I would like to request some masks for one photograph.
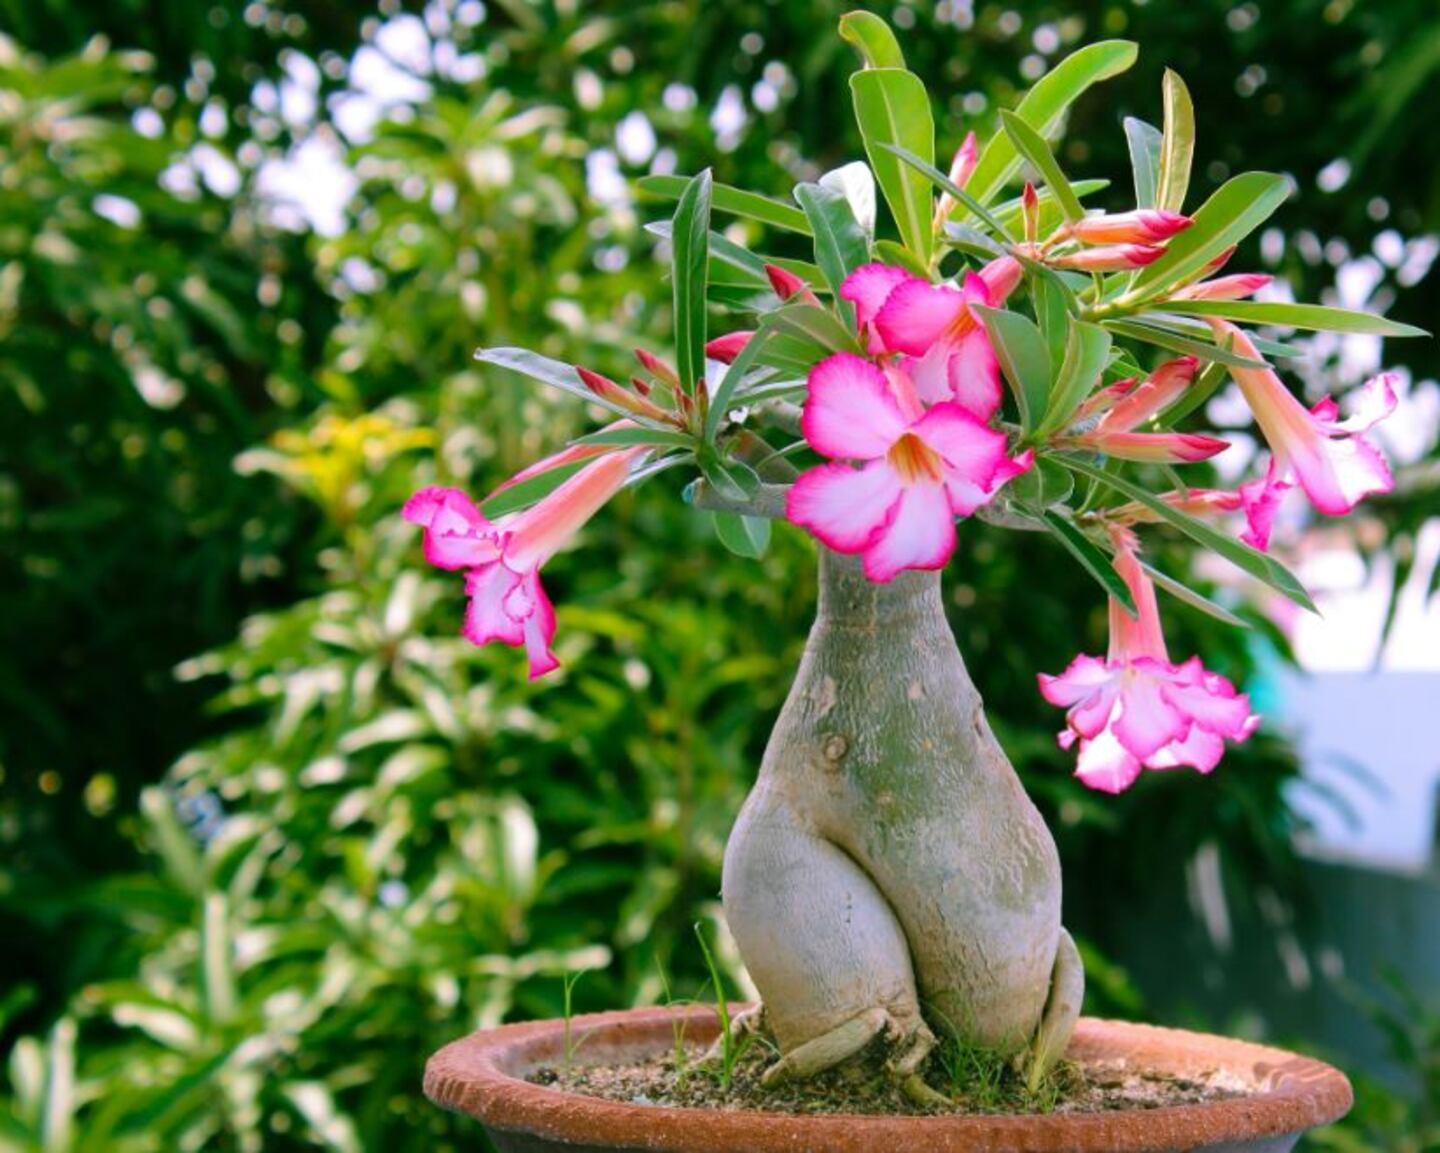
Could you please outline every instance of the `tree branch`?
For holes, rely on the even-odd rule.
[[[790,485],[762,484],[752,498],[736,500],[719,494],[709,483],[702,479],[696,483],[692,490],[694,507],[713,512],[725,512],[754,517],[770,519],[784,519],[786,498]]]

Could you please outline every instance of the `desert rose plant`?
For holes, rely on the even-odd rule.
[[[1245,694],[1193,656],[1177,661],[1162,636],[1156,589],[1229,620],[1229,613],[1146,561],[1145,536],[1174,532],[1303,607],[1313,607],[1299,580],[1266,552],[1276,509],[1297,487],[1320,514],[1340,517],[1393,482],[1367,431],[1396,407],[1391,380],[1382,374],[1347,399],[1304,407],[1275,371],[1294,350],[1240,326],[1407,335],[1415,331],[1372,315],[1253,298],[1269,277],[1222,272],[1237,245],[1283,203],[1288,179],[1261,171],[1234,176],[1193,212],[1185,208],[1195,132],[1190,99],[1178,75],[1165,75],[1162,128],[1127,119],[1136,205],[1119,212],[1086,209],[1105,181],[1069,179],[1050,149],[1075,98],[1133,63],[1137,46],[1113,40],[1077,50],[1037,83],[984,144],[966,133],[944,172],[938,166],[931,98],[882,20],[854,12],[839,27],[862,59],[850,85],[866,158],[794,188],[794,205],[698,177],[651,176],[643,186],[678,202],[671,221],[652,226],[672,250],[674,356],[639,350],[637,374],[624,383],[517,348],[482,349],[480,361],[525,374],[608,412],[611,422],[521,473],[479,504],[455,489],[424,488],[405,507],[432,564],[464,574],[466,637],[524,648],[532,678],[554,670],[555,615],[542,583],[542,567],[622,487],[688,473],[684,494],[734,552],[758,557],[781,519],[818,541],[818,610],[803,661],[725,855],[725,917],[764,1005],[741,1025],[766,1030],[779,1051],[766,1080],[813,1076],[884,1040],[887,1070],[918,1100],[934,1094],[918,1073],[939,1034],[1010,1057],[1034,1086],[1066,1049],[1085,985],[1077,950],[1060,922],[1061,884],[1056,846],[993,735],[943,613],[939,579],[967,518],[1050,535],[1109,597],[1110,649],[1038,677],[1038,692],[1066,713],[1060,736],[1086,786],[1116,794],[1148,770],[1215,771],[1228,742],[1246,741],[1259,722]],[[1189,486],[1183,469],[1232,447],[1204,426],[1205,401],[1228,379],[1236,383],[1269,450],[1253,478],[1228,491]],[[757,221],[782,245],[808,239],[814,260],[761,256],[711,228],[716,213]],[[746,318],[720,336],[710,330],[720,311]],[[877,189],[894,227],[877,220]]]

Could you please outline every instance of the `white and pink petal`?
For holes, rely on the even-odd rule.
[[[883,372],[873,363],[853,354],[837,353],[816,364],[809,374],[807,396],[802,415],[802,432],[809,444],[818,452],[833,459],[870,460],[883,456],[906,429],[907,423]]]
[[[838,552],[852,554],[862,551],[891,522],[903,490],[899,478],[888,464],[877,460],[857,469],[845,463],[830,463],[808,470],[797,479],[786,495],[786,516],[791,522],[807,529],[828,547]]]

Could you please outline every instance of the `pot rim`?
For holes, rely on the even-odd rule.
[[[1258,1086],[1250,1096],[1209,1102],[1099,1113],[911,1116],[839,1114],[816,1115],[627,1104],[525,1081],[525,1069],[554,1061],[563,1043],[564,1023],[558,1020],[528,1022],[479,1031],[445,1046],[427,1061],[424,1078],[425,1096],[446,1109],[470,1115],[495,1130],[522,1132],[554,1141],[655,1150],[778,1150],[922,1148],[940,1153],[1062,1149],[1137,1153],[1295,1134],[1342,1118],[1353,1102],[1352,1088],[1343,1073],[1325,1063],[1271,1047],[1206,1034],[1127,1022],[1081,1018],[1071,1045],[1072,1056],[1098,1059],[1123,1056],[1156,1069],[1178,1073],[1220,1069],[1237,1073]],[[571,1029],[585,1032],[591,1053],[604,1046],[669,1049],[677,1019],[697,1042],[719,1033],[714,1010],[703,1005],[593,1013],[571,1018]]]

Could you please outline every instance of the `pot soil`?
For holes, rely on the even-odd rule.
[[[768,1112],[737,1107],[734,1100],[700,1108],[607,1099],[548,1083],[564,1062],[565,1031],[562,1021],[534,1022],[479,1032],[443,1048],[426,1065],[425,1092],[437,1105],[478,1118],[501,1153],[597,1153],[620,1150],[661,1150],[676,1153],[856,1153],[915,1150],[937,1153],[1030,1153],[1204,1150],[1208,1153],[1285,1153],[1305,1131],[1341,1118],[1352,1104],[1347,1078],[1326,1064],[1276,1049],[1202,1034],[1087,1018],[1080,1021],[1066,1055],[1081,1074],[1047,1114],[1011,1115],[960,1113],[902,1115],[903,1103],[880,1102],[865,1113],[812,1113],[816,1101],[836,1103],[835,1086],[797,1086],[766,1103]],[[571,1020],[571,1038],[577,1045],[570,1084],[632,1096],[640,1078],[663,1088],[678,1026],[687,1045],[705,1045],[717,1035],[715,1013],[702,1006],[596,1014]]]

